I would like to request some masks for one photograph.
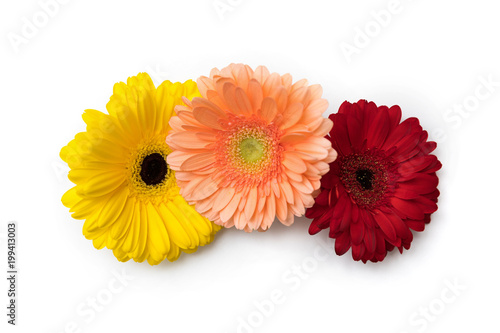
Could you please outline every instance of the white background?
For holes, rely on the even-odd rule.
[[[445,332],[498,331],[499,296],[498,241],[500,222],[497,211],[500,185],[498,166],[500,86],[499,9],[492,0],[459,1],[401,0],[395,11],[388,0],[341,1],[221,0],[218,4],[229,6],[222,14],[215,9],[213,0],[185,1],[121,1],[73,0],[59,6],[45,22],[40,1],[1,1],[0,123],[1,151],[0,179],[1,267],[6,265],[5,233],[7,221],[18,221],[19,264],[18,327],[6,325],[7,284],[2,276],[0,285],[1,331],[16,332],[228,332],[367,332]],[[269,232],[248,234],[232,229],[219,232],[214,243],[191,255],[153,267],[145,263],[119,263],[108,249],[97,251],[81,234],[82,221],[73,220],[59,199],[71,186],[58,151],[85,127],[80,115],[88,108],[104,110],[114,83],[146,70],[158,85],[162,80],[182,81],[208,74],[212,67],[223,67],[232,62],[265,65],[272,71],[321,84],[330,105],[328,113],[335,112],[343,101],[372,100],[379,104],[402,106],[403,117],[417,116],[439,145],[436,153],[441,160],[439,209],[424,232],[416,235],[410,251],[391,253],[381,264],[354,262],[349,253],[341,257],[325,252],[320,244],[328,240],[326,231],[312,237],[307,232],[309,221],[301,217],[289,229],[276,222]],[[381,27],[372,14],[390,9],[394,11]],[[340,45],[358,47],[349,62]],[[114,276],[124,272],[133,279],[121,284]],[[30,34],[24,26],[35,21],[40,27]],[[282,294],[279,304],[269,305],[272,294]],[[98,298],[98,312],[87,304],[92,298]],[[369,29],[368,42],[358,31]],[[489,87],[480,81],[489,79],[497,83]],[[12,38],[26,38],[15,47]],[[305,273],[293,273],[298,266]]]

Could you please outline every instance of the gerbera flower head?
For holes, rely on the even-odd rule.
[[[324,137],[332,127],[332,122],[321,115],[328,107],[327,101],[321,98],[322,90],[319,85],[308,86],[305,79],[292,84],[292,76],[271,73],[264,67],[259,67],[254,71],[248,65],[232,64],[221,70],[213,69],[209,77],[199,77],[198,84],[202,98],[184,99],[186,106],[176,106],[177,116],[170,120],[171,130],[166,141],[173,151],[168,157],[168,163],[176,173],[182,196],[189,202],[195,204],[197,211],[221,226],[241,228],[248,232],[255,230],[263,231],[269,228],[276,216],[285,225],[293,224],[294,216],[303,216],[306,207],[312,206],[316,192],[320,185],[320,177],[328,171],[328,163],[335,159],[336,153]]]
[[[109,114],[94,110],[86,110],[83,117],[87,127],[85,132],[78,133],[68,145],[62,148],[60,156],[70,166],[69,179],[77,185],[64,194],[62,201],[76,219],[85,219],[83,235],[92,241],[97,250],[106,247],[111,249],[118,260],[125,261],[132,259],[139,262],[146,260],[151,264],[157,264],[166,259],[174,262],[182,252],[194,252],[200,246],[210,243],[220,227],[200,215],[180,196],[174,172],[165,160],[171,151],[165,141],[169,128],[168,122],[173,114],[175,104],[182,103],[181,96],[193,97],[199,95],[195,82],[175,83],[166,80],[156,89],[148,74],[142,73],[128,79],[126,84],[122,82],[115,84],[111,98],[106,107]]]
[[[439,195],[437,171],[442,167],[436,156],[430,154],[436,147],[436,143],[428,141],[428,133],[422,129],[417,118],[409,118],[401,122],[401,110],[399,106],[388,107],[384,106],[377,107],[374,103],[361,100],[356,103],[343,102],[338,113],[329,116],[335,124],[328,137],[334,149],[338,150],[338,157],[330,166],[330,171],[321,179],[321,191],[313,207],[307,210],[306,216],[313,219],[309,230],[310,234],[315,234],[324,229],[329,228],[329,236],[335,239],[335,250],[338,255],[342,255],[351,247],[353,260],[371,261],[375,262],[383,260],[388,252],[397,247],[401,253],[405,249],[409,249],[413,236],[411,230],[423,231],[426,224],[430,222],[430,214],[437,210],[437,199]]]

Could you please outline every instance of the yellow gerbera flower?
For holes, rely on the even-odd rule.
[[[195,82],[189,80],[182,84],[165,81],[156,89],[148,74],[141,73],[128,79],[126,84],[122,82],[115,84],[111,98],[106,107],[109,114],[94,110],[86,110],[82,117],[87,125],[86,132],[78,133],[68,145],[62,148],[60,156],[70,166],[69,179],[77,185],[64,194],[62,201],[76,219],[85,219],[82,232],[86,238],[92,240],[97,249],[110,248],[118,260],[127,261],[131,258],[139,262],[146,260],[152,265],[158,264],[166,258],[170,261],[176,260],[182,252],[190,253],[212,241],[216,232],[221,228],[200,215],[180,196],[174,173],[165,160],[171,151],[165,141],[169,129],[169,121],[174,112],[174,106],[182,103],[182,95],[190,99],[200,95]]]

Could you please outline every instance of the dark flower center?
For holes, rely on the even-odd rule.
[[[387,158],[383,152],[375,150],[369,150],[361,153],[356,153],[340,158],[340,172],[339,176],[346,190],[357,205],[370,209],[378,206],[383,202],[387,195],[388,191],[392,191],[393,185],[393,178],[395,174],[394,164],[391,160]]]
[[[356,176],[356,179],[364,190],[370,190],[373,188],[372,181],[374,174],[371,170],[365,169],[360,169],[355,172]]]
[[[162,183],[166,176],[168,172],[168,166],[164,158],[161,154],[157,153],[153,153],[145,157],[141,165],[141,170],[140,175],[142,179],[146,185],[156,185]]]

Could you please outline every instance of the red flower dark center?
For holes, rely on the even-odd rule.
[[[365,169],[360,169],[356,171],[356,179],[364,190],[371,190],[373,187],[372,183],[373,173],[371,170]]]
[[[346,190],[357,205],[370,209],[378,206],[387,195],[393,175],[393,163],[385,157],[383,153],[379,151],[368,151],[361,153],[356,153],[340,158],[340,178]]]

